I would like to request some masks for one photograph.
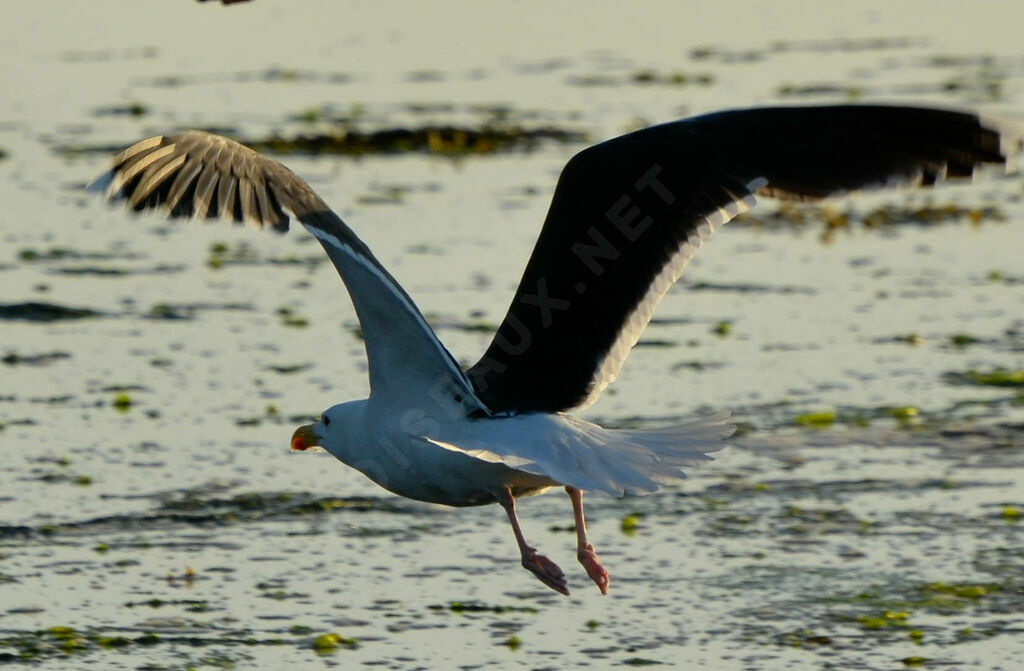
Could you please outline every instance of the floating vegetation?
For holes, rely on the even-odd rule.
[[[920,205],[912,203],[902,205],[885,204],[864,212],[859,212],[850,207],[841,211],[829,206],[809,203],[783,201],[773,211],[763,207],[737,216],[729,225],[752,226],[768,230],[797,229],[813,226],[824,226],[823,242],[832,242],[839,230],[850,230],[858,224],[867,229],[877,229],[901,225],[934,226],[945,224],[966,222],[976,225],[986,222],[1002,222],[1008,219],[1006,212],[999,206],[966,207],[952,203],[940,204],[925,203]]]
[[[357,196],[356,203],[363,205],[400,205],[404,203],[404,198],[409,189],[406,187],[394,185],[386,187],[379,187],[370,193]]]
[[[283,306],[276,311],[276,313],[280,318],[283,325],[288,327],[297,328],[304,328],[309,326],[309,319],[297,315],[291,307]]]
[[[695,73],[678,70],[664,73],[652,70],[641,70],[630,74],[619,76],[604,74],[581,75],[571,76],[568,80],[568,84],[575,86],[588,87],[611,87],[627,85],[677,86],[697,85],[702,86],[708,86],[714,83],[715,79],[713,74],[705,72]]]
[[[48,484],[73,484],[81,486],[87,486],[92,484],[92,477],[84,475],[76,475],[66,472],[46,471],[33,478],[39,481]]]
[[[88,308],[78,308],[43,302],[23,302],[19,303],[0,304],[0,320],[10,320],[40,322],[51,322],[65,320],[73,320],[100,317],[104,314]]]
[[[314,268],[327,260],[326,256],[322,254],[317,254],[305,256],[290,255],[264,258],[259,255],[250,242],[240,241],[234,246],[224,242],[216,242],[211,244],[206,262],[207,266],[214,269],[219,269],[231,266],[278,265],[302,266]]]
[[[727,320],[718,322],[713,328],[711,332],[722,337],[726,337],[732,333],[732,322]]]
[[[855,596],[852,602],[878,608],[882,611],[858,615],[855,619],[863,629],[877,630],[897,628],[911,629],[910,621],[916,611],[922,611],[942,615],[956,615],[968,609],[989,609],[993,612],[1002,612],[1020,602],[1020,594],[1014,593],[1020,588],[1012,578],[1007,582],[935,582],[906,585],[894,591],[891,586],[870,589]]]
[[[628,666],[646,666],[661,665],[665,663],[650,658],[634,657],[623,659],[622,664]]]
[[[649,338],[640,340],[635,345],[635,347],[652,348],[670,348],[678,346],[677,342],[672,340],[664,339]]]
[[[627,535],[633,535],[640,526],[639,520],[646,515],[642,512],[636,512],[622,518],[620,524],[620,528],[623,533]]]
[[[149,106],[141,102],[133,102],[128,104],[118,105],[114,105],[98,108],[93,112],[94,116],[100,117],[113,116],[128,116],[137,118],[148,115],[151,112]]]
[[[747,63],[761,61],[772,55],[798,53],[833,53],[842,52],[853,53],[865,51],[894,50],[910,49],[927,45],[927,40],[921,38],[880,36],[879,37],[823,39],[817,40],[782,40],[773,42],[759,48],[746,48],[740,49],[715,45],[700,46],[691,50],[690,55],[691,59],[701,61],[715,61],[726,64]]]
[[[234,421],[236,425],[242,427],[253,427],[261,425],[265,420],[279,424],[284,422],[293,423],[306,421],[307,418],[302,417],[298,418],[294,417],[284,419],[276,405],[271,404],[266,407],[263,417],[251,417],[239,418]],[[312,366],[309,363],[301,368],[304,369]]]
[[[134,404],[130,396],[126,393],[120,393],[115,396],[112,404],[115,409],[121,412],[127,412]]]
[[[268,365],[265,369],[279,374],[288,375],[312,369],[313,363],[306,363],[289,365]]]
[[[693,361],[684,361],[678,362],[672,365],[672,370],[689,370],[697,372],[701,372],[723,368],[726,365],[722,362],[710,362],[699,360]]]
[[[123,260],[135,260],[143,258],[142,254],[130,251],[83,251],[60,247],[54,247],[44,250],[29,247],[21,249],[17,255],[19,261],[31,263],[41,263],[72,260],[79,261],[83,260],[98,261]]]
[[[334,84],[342,84],[350,82],[352,78],[347,72],[321,72],[276,66],[271,66],[262,70],[244,71],[225,73],[212,73],[160,75],[144,81],[147,85],[165,88],[174,88],[189,85],[204,85],[228,82],[241,83],[256,83],[287,84],[307,82]]]
[[[1012,369],[996,368],[988,371],[982,371],[971,369],[964,372],[950,372],[943,375],[943,379],[948,383],[955,384],[966,384],[984,386],[1019,388],[1024,388],[1024,369]]]
[[[949,341],[952,346],[959,348],[965,348],[969,346],[979,344],[985,342],[983,339],[972,336],[968,334],[961,333],[950,336]]]
[[[347,122],[333,127],[328,131],[316,133],[304,133],[288,136],[276,133],[262,138],[242,138],[241,142],[256,151],[278,155],[329,155],[352,156],[422,153],[454,157],[516,151],[531,151],[548,142],[563,144],[581,144],[587,141],[587,136],[582,132],[550,125],[531,127],[510,123],[488,123],[480,125],[427,124],[414,127],[386,128],[375,130],[362,130]],[[58,153],[68,156],[118,153],[124,146],[105,145],[64,145],[57,148]]]
[[[319,653],[332,653],[342,647],[349,649],[356,649],[358,646],[356,639],[342,636],[336,633],[329,633],[318,636],[313,642],[311,647]]]
[[[706,291],[733,292],[742,294],[757,293],[770,293],[788,295],[796,294],[809,295],[815,295],[819,292],[814,287],[796,286],[775,286],[764,284],[740,283],[716,283],[704,281],[687,284],[688,291]]]
[[[569,143],[583,143],[587,138],[582,132],[549,126],[536,128],[528,128],[516,125],[484,126],[425,125],[411,128],[395,128],[372,131],[363,131],[352,128],[339,128],[330,133],[312,134],[300,134],[289,138],[279,135],[245,141],[246,145],[258,151],[281,155],[298,154],[321,155],[351,155],[423,153],[453,156],[488,154],[505,151],[526,151],[534,149],[544,142]]]
[[[205,311],[253,311],[254,307],[247,303],[215,303],[198,302],[194,303],[156,303],[142,316],[147,319],[172,320],[194,320],[198,312]],[[152,365],[166,365],[161,363]]]
[[[824,428],[830,426],[836,421],[837,417],[835,411],[830,410],[819,412],[807,413],[795,416],[792,420],[796,425],[809,428]]]
[[[69,266],[53,269],[49,272],[60,275],[77,276],[118,277],[133,275],[153,275],[178,273],[186,270],[184,265],[160,264],[151,268],[128,268],[104,266]]]
[[[908,422],[918,417],[919,411],[915,406],[900,406],[898,407],[893,407],[888,409],[889,414],[896,419],[902,422]]]
[[[429,609],[435,611],[449,611],[453,613],[481,613],[485,612],[499,614],[517,612],[535,614],[539,611],[535,608],[527,606],[504,606],[500,605],[494,606],[475,601],[470,602],[454,601],[447,605],[435,604],[427,606]]]
[[[9,661],[29,662],[54,657],[66,660],[68,656],[82,654],[97,650],[126,647],[134,645],[152,645],[160,640],[155,634],[145,634],[132,638],[121,636],[106,636],[93,632],[80,631],[68,626],[55,626],[45,630],[30,632],[22,632],[0,637],[0,650],[11,649],[14,653],[0,653],[0,662]]]
[[[776,91],[776,95],[782,98],[821,96],[840,97],[850,101],[858,100],[864,97],[866,93],[862,87],[849,85],[835,84],[805,84],[801,85],[789,84],[783,84]]]
[[[45,630],[13,632],[0,637],[0,663],[9,662],[31,663],[49,659],[61,660],[60,668],[79,667],[87,662],[72,663],[68,661],[69,657],[117,649],[146,648],[156,646],[184,647],[190,649],[218,646],[279,646],[292,644],[279,638],[257,639],[243,631],[237,633],[214,630],[210,632],[199,632],[193,627],[165,635],[149,632],[136,635],[134,630],[111,634],[93,630],[83,631],[65,626],[55,626]],[[221,651],[204,654],[198,666],[212,666],[222,668],[235,668],[235,661]],[[338,646],[349,646],[350,639],[339,637]],[[157,668],[144,665],[139,668]]]
[[[1024,284],[1024,275],[1011,275],[999,270],[994,269],[988,272],[985,279],[990,282],[1008,285],[1017,285]]]
[[[864,629],[873,630],[888,628],[906,628],[910,625],[906,622],[909,616],[906,611],[890,611],[888,610],[878,615],[864,615],[858,616],[857,620]]]
[[[57,351],[33,355],[22,355],[15,352],[7,354],[0,359],[0,363],[10,366],[20,365],[37,366],[45,366],[57,361],[71,358],[71,354],[66,352]]]

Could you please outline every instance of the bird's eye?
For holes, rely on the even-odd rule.
[[[322,416],[321,420],[324,426],[329,426],[330,424],[330,419],[328,416],[324,415],[325,416]]]

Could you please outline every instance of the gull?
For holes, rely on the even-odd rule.
[[[459,367],[410,297],[357,235],[301,178],[276,161],[227,138],[195,130],[145,139],[120,152],[91,187],[135,210],[160,209],[171,217],[213,218],[286,232],[292,216],[318,239],[345,284],[362,329],[368,365],[370,396],[327,408],[316,423],[297,428],[290,443],[293,450],[323,449],[398,496],[448,506],[502,505],[513,530],[522,565],[552,590],[569,595],[565,572],[526,541],[517,515],[516,500],[562,486],[571,501],[577,538],[577,559],[603,595],[609,591],[610,578],[588,538],[583,506],[584,491],[619,496],[651,492],[686,477],[682,468],[708,459],[734,430],[725,412],[682,424],[645,430],[605,428],[568,413],[589,406],[616,377],[660,301],[698,249],[718,227],[754,206],[756,195],[787,199],[812,200],[893,185],[930,186],[946,178],[970,177],[982,163],[1006,165],[1009,141],[999,126],[966,112],[882,105],[755,108],[723,111],[644,128],[584,149],[568,160],[558,180],[548,214],[507,313],[482,357],[465,371]]]

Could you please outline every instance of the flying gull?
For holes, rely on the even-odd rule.
[[[584,490],[616,496],[650,492],[684,477],[682,467],[707,459],[734,430],[725,413],[689,423],[648,430],[608,429],[566,413],[588,406],[614,380],[662,297],[715,229],[755,205],[755,194],[778,198],[810,200],[897,184],[929,186],[945,178],[969,177],[981,163],[1006,164],[1007,142],[998,128],[969,113],[909,107],[854,105],[762,108],[718,112],[646,128],[594,145],[573,156],[561,173],[546,220],[508,311],[482,358],[465,372],[456,364],[412,300],[359,238],[301,178],[279,163],[232,140],[197,130],[146,139],[122,151],[92,187],[136,210],[161,209],[172,217],[219,218],[285,233],[293,216],[319,240],[348,289],[365,338],[370,397],[330,407],[315,424],[298,427],[290,445],[295,451],[321,447],[394,494],[453,507],[500,503],[509,518],[524,566],[551,589],[569,594],[563,570],[527,543],[516,514],[516,500],[560,485],[568,493],[574,513],[578,560],[603,594],[610,580],[587,537],[582,498]]]

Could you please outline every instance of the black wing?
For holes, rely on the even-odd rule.
[[[855,190],[901,184],[930,185],[945,177],[968,177],[980,163],[1005,164],[998,131],[984,127],[976,115],[942,110],[883,106],[830,106],[822,107],[760,108],[721,112],[647,128],[588,148],[569,160],[560,177],[546,221],[507,314],[484,356],[468,372],[479,398],[494,412],[560,411],[590,403],[613,380],[665,292],[680,275],[690,257],[715,228],[754,204],[754,193],[786,198],[815,199]]]

